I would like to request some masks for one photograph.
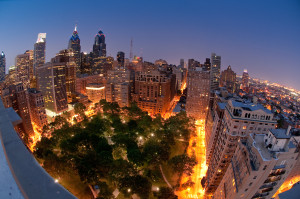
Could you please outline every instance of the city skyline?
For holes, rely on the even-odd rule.
[[[214,52],[222,56],[221,70],[225,70],[229,64],[237,74],[241,75],[243,70],[247,67],[250,77],[261,78],[300,90],[300,83],[296,75],[300,73],[299,63],[291,57],[297,57],[300,51],[299,43],[300,25],[300,3],[296,1],[282,2],[265,1],[247,2],[228,1],[202,2],[191,1],[182,6],[182,1],[167,1],[156,4],[148,2],[131,1],[130,3],[121,1],[105,2],[94,2],[90,4],[71,4],[69,1],[61,2],[59,8],[53,3],[29,1],[24,2],[18,1],[0,1],[0,16],[5,30],[0,33],[1,52],[3,50],[6,56],[7,68],[14,64],[14,59],[17,55],[25,52],[25,50],[32,49],[38,33],[47,32],[46,61],[50,60],[59,51],[68,47],[68,41],[72,34],[75,24],[78,24],[78,33],[81,40],[82,51],[91,52],[93,47],[94,37],[101,29],[106,36],[107,50],[107,55],[116,57],[118,51],[125,51],[125,56],[129,57],[130,41],[132,37],[134,54],[139,56],[143,55],[144,60],[153,62],[158,59],[166,59],[168,63],[178,65],[181,58],[187,59],[193,58],[202,62]],[[21,35],[24,39],[17,42],[15,38]],[[74,8],[80,5],[80,12],[74,12]],[[210,7],[217,14],[212,14]],[[97,18],[97,12],[101,13]],[[98,10],[99,5],[103,8]]]

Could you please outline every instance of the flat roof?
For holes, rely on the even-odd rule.
[[[274,138],[281,139],[288,139],[292,136],[289,135],[286,135],[286,131],[288,130],[284,129],[270,129],[270,132],[276,137]]]
[[[239,102],[234,100],[232,100],[232,104],[234,107],[238,107],[248,111],[251,111],[262,110],[267,113],[270,114],[272,114],[272,112],[264,107],[260,104],[248,103]]]

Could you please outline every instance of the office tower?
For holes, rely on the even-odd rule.
[[[188,59],[188,70],[196,70],[197,67],[201,67],[201,66],[200,62],[193,59]]]
[[[291,171],[297,160],[296,159],[299,153],[296,149],[296,146],[290,141],[291,137],[286,129],[271,129],[265,134],[251,134],[246,141],[239,141],[231,162],[213,197],[214,199],[228,198],[232,199],[247,198],[257,198],[271,199]]]
[[[23,54],[17,55],[15,62],[17,77],[17,81],[22,82],[24,86],[25,89],[27,89],[31,87],[31,81],[33,84],[33,52],[32,50],[28,50]]]
[[[105,90],[106,94],[106,100],[109,102],[117,102],[121,108],[122,107],[129,106],[130,101],[130,97],[131,83],[130,85],[131,74],[129,70],[119,67],[115,68],[117,69],[109,70],[107,73],[107,81]]]
[[[93,56],[94,58],[99,57],[106,57],[106,49],[105,36],[101,30],[100,30],[96,36],[95,35],[95,39],[93,47]]]
[[[39,32],[37,41],[34,45],[34,53],[33,68],[33,72],[34,76],[36,76],[36,72],[37,68],[41,66],[45,63],[46,49],[46,33],[40,33]]]
[[[44,99],[42,93],[34,88],[30,88],[29,90],[28,88],[29,101],[31,116],[31,118],[33,126],[37,131],[42,132],[43,127],[48,124],[47,119],[47,117],[45,109]]]
[[[251,133],[263,134],[267,134],[268,129],[274,129],[277,122],[273,120],[273,113],[259,104],[245,103],[231,99],[227,101],[225,107],[223,104],[224,114],[220,122],[220,117],[215,117],[213,121],[213,125],[219,125],[217,126],[213,126],[212,130],[206,130],[206,136],[208,132],[210,139],[208,142],[208,148],[207,154],[212,156],[207,158],[209,159],[208,170],[205,179],[206,179],[205,186],[206,193],[210,195],[213,194],[218,187],[231,161],[233,155],[237,146],[238,140],[243,140]],[[221,122],[221,125],[217,123]]]
[[[212,93],[217,89],[219,88],[220,74],[221,60],[221,56],[218,56],[214,53],[212,53],[211,56],[211,61],[210,78],[210,89]]]
[[[57,114],[67,110],[68,106],[67,103],[66,80],[66,67],[65,63],[56,62],[53,58],[51,61],[38,68],[37,69],[37,80],[39,87],[39,88],[42,93],[44,97],[44,101],[47,114],[48,115],[54,116]]]
[[[0,82],[3,82],[5,80],[5,76],[6,70],[5,72],[6,68],[6,60],[4,52],[2,51],[1,55],[0,56]]]
[[[125,53],[121,51],[120,50],[117,54],[117,61],[119,66],[124,67],[125,65],[124,66],[125,57]]]
[[[184,59],[180,59],[180,68],[185,68],[185,66]]]
[[[223,71],[222,72],[220,78],[220,87],[227,87],[225,88],[229,91],[227,92],[234,93],[235,91],[236,77],[236,73],[232,70],[230,64],[227,69]]]
[[[249,75],[247,71],[247,69],[245,69],[242,76],[242,80],[241,89],[246,92],[248,93],[249,91]]]
[[[187,92],[186,105],[186,109],[187,115],[193,117],[198,120],[205,119],[208,110],[209,96],[210,87],[209,86],[209,79],[210,81],[209,71],[204,71],[203,68],[199,67],[191,67],[188,71],[187,78]]]
[[[81,74],[92,74],[92,69],[93,59],[93,55],[92,51],[91,53],[82,52],[80,57],[81,61],[80,60],[81,64],[80,68]]]
[[[178,67],[174,67],[172,71],[173,75],[174,73],[176,77],[176,81],[175,88],[176,86],[176,91],[180,90],[183,85],[185,82],[184,75],[185,77],[186,69],[179,66]]]
[[[69,41],[68,48],[68,49],[72,49],[74,54],[75,62],[77,67],[76,68],[76,73],[79,74],[82,72],[80,71],[81,65],[81,51],[80,40],[77,30],[77,25],[76,25],[72,35]]]
[[[210,58],[206,58],[206,60],[203,65],[204,70],[206,71],[210,71],[211,67],[211,65]]]
[[[133,100],[137,102],[138,105],[142,110],[147,111],[150,115],[160,114],[163,116],[168,110],[172,99],[171,94],[172,90],[171,81],[171,77],[162,71],[153,70],[147,71],[137,72],[135,76],[135,88],[133,96]]]
[[[100,103],[98,102],[102,99],[105,99],[105,86],[102,84],[95,83],[91,83],[87,85],[86,89],[86,93],[89,100],[93,102],[91,103]]]
[[[76,72],[77,66],[75,62],[75,59],[74,54],[72,49],[64,49],[66,50],[62,50],[58,53],[56,55],[54,58],[52,58],[51,62],[54,63],[64,66],[65,66],[65,83],[68,102],[68,103],[72,102],[73,98],[75,98],[75,90],[76,76]]]
[[[93,63],[92,70],[92,74],[101,74],[106,77],[107,75],[107,71],[112,69],[113,68],[114,58],[109,56],[110,57],[99,57],[93,58]]]
[[[83,75],[79,75],[81,76],[76,78],[75,87],[75,92],[83,95],[87,95],[87,91],[86,87],[90,84],[101,84],[105,85],[106,83],[105,77],[104,77],[100,75],[99,74],[95,75],[81,74]]]
[[[22,120],[22,124],[18,125],[17,128],[16,128],[22,138],[28,138],[32,136],[34,132],[33,133],[33,128],[31,122],[30,112],[31,112],[28,98],[28,94],[23,85],[23,83],[14,83],[16,84],[9,85],[4,91],[1,96],[4,102],[5,108],[12,107],[21,118]]]

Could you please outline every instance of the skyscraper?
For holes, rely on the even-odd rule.
[[[227,92],[234,93],[235,91],[236,75],[236,73],[232,70],[230,64],[227,69],[223,71],[222,72],[220,78],[220,87],[227,87],[225,88],[229,91]]]
[[[190,67],[188,71],[187,80],[187,92],[186,105],[186,109],[187,115],[195,118],[196,119],[205,119],[208,108],[209,102],[209,93],[210,89],[209,84],[210,77],[209,75],[209,71],[204,71],[202,67]]]
[[[96,36],[95,35],[95,39],[93,47],[93,56],[94,58],[99,57],[106,57],[106,49],[105,36],[101,30],[100,30]]]
[[[214,53],[212,53],[211,56],[211,60],[210,77],[210,91],[213,92],[217,89],[219,88],[220,74],[221,60],[221,56],[218,56]]]
[[[16,82],[17,81],[21,82],[24,84],[24,88],[25,90],[31,87],[30,84],[32,80],[33,82],[33,52],[32,50],[28,50],[23,54],[17,55],[15,62],[17,78]]]
[[[245,69],[242,76],[242,80],[241,89],[246,92],[249,92],[249,75],[247,71],[247,69]]]
[[[34,50],[33,69],[33,73],[35,77],[36,75],[36,69],[41,66],[45,63],[46,47],[46,33],[40,33],[39,32],[37,41],[34,45]]]
[[[183,68],[185,67],[184,59],[180,59],[180,67]]]
[[[220,199],[227,198],[234,199],[247,198],[257,199],[261,198],[270,199],[275,193],[288,176],[296,162],[299,152],[293,142],[288,130],[284,129],[270,129],[268,133],[264,135],[254,134],[250,135],[247,140],[238,142],[238,145],[231,162],[221,182],[213,196],[214,199]]]
[[[4,52],[2,51],[1,55],[0,56],[0,82],[4,81],[5,77],[6,64],[6,60]]]
[[[81,61],[81,51],[80,40],[77,30],[77,25],[76,25],[72,35],[69,41],[68,48],[68,49],[72,49],[74,54],[75,62],[77,66],[77,67],[76,71],[78,75],[80,73]]]
[[[54,114],[51,116],[55,116],[58,113],[60,113],[67,110],[68,106],[67,103],[66,80],[66,68],[65,63],[56,62],[55,59],[52,59],[51,62],[47,63],[42,66],[37,68],[37,80],[39,87],[39,88],[42,93],[44,97],[45,107],[47,112]]]
[[[119,66],[124,67],[125,53],[121,51],[120,50],[117,54],[117,59]]]
[[[212,130],[207,128],[206,133],[210,132],[207,148],[210,151],[207,151],[209,161],[205,184],[205,192],[210,195],[213,194],[218,187],[228,167],[231,163],[231,159],[236,149],[239,140],[245,140],[250,133],[267,134],[268,129],[274,129],[277,122],[273,120],[273,113],[259,104],[245,103],[230,99],[232,100],[227,101],[226,105],[218,104],[224,112],[221,120],[221,122],[219,116],[214,118]]]

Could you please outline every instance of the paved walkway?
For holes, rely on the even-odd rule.
[[[161,173],[163,177],[165,182],[167,183],[168,187],[172,189],[172,186],[171,185],[166,178],[162,169],[162,167],[163,166],[159,165]]]

